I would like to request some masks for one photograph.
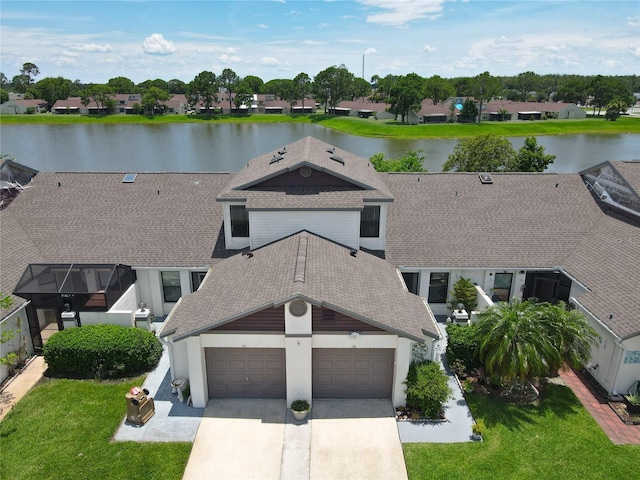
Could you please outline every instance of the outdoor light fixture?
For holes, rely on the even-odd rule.
[[[354,340],[359,338],[362,335],[358,332],[352,332],[349,334],[349,338]]]
[[[144,311],[145,311],[146,307],[146,304],[144,302],[140,302],[138,305],[139,310]]]

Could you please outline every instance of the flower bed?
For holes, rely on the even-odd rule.
[[[432,418],[425,416],[424,412],[419,409],[415,407],[409,406],[400,406],[396,408],[396,421],[423,422],[442,422],[446,421],[443,409],[437,418]]]

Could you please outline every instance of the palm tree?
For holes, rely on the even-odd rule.
[[[597,334],[580,313],[574,310],[567,310],[562,302],[554,306],[547,303],[538,304],[531,300],[523,301],[514,297],[509,303],[499,302],[481,313],[475,336],[478,346],[477,352],[488,371],[499,376],[505,382],[522,382],[533,378],[553,375],[566,364],[576,367],[588,360],[591,346],[596,344]]]

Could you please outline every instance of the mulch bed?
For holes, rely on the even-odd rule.
[[[419,409],[415,407],[409,406],[402,406],[396,408],[396,421],[419,422],[442,422],[446,421],[445,416],[443,410],[440,414],[438,418],[432,418],[425,416],[424,412]]]
[[[640,425],[640,414],[633,414],[628,412],[626,404],[622,401],[610,398],[607,391],[597,382],[589,372],[584,369],[574,371],[577,375],[589,389],[594,396],[600,403],[609,405],[611,409],[615,412],[622,422],[628,425]]]

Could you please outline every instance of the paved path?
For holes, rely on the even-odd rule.
[[[568,370],[559,374],[564,383],[571,389],[591,415],[614,444],[640,444],[640,425],[627,425],[623,423],[617,415],[611,408],[608,403],[603,403],[593,394],[589,388],[572,370]]]
[[[271,399],[226,399],[210,401],[203,416],[183,478],[187,480],[209,479],[312,480],[346,479],[395,480],[408,480],[392,406],[390,400],[314,400],[312,411],[306,421],[298,422],[287,408],[285,400]]]
[[[23,371],[9,382],[0,394],[0,422],[19,400],[34,386],[40,381],[47,367],[43,356],[34,356],[30,361]]]
[[[445,355],[447,343],[446,323],[440,321],[438,324],[442,337],[434,346],[437,359],[442,363],[442,367],[448,373],[448,383],[452,390],[454,396],[445,405],[445,422],[432,423],[412,422],[398,422],[398,429],[402,443],[457,443],[473,441],[471,437],[471,427],[473,423],[473,418],[467,404],[460,386],[455,377],[448,368]]]

